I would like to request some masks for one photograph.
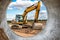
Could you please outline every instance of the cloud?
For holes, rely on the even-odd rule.
[[[17,1],[16,4],[13,5],[17,8],[23,8],[24,7],[25,8],[30,6],[38,2],[36,0],[35,2],[29,1]]]
[[[14,15],[12,14],[7,14],[7,20],[10,20],[15,19],[15,13]]]
[[[16,2],[11,2],[8,6],[7,8],[8,10],[12,10],[14,8],[12,7],[15,3]]]
[[[10,10],[14,9],[11,7],[6,8],[9,10]]]
[[[39,15],[39,18],[37,18],[43,20],[48,18],[48,15],[46,10],[42,10]]]
[[[41,14],[46,13],[47,13],[47,10],[41,10],[40,13],[43,13]]]
[[[16,2],[11,2],[10,5],[8,6],[8,9],[12,8],[13,9],[13,7],[17,8],[17,9],[19,9],[24,7],[26,8],[26,7],[28,7],[34,4],[37,4],[38,1],[34,1],[33,3],[31,0],[17,0]],[[12,6],[14,6],[12,7]],[[42,6],[42,5],[41,5]]]

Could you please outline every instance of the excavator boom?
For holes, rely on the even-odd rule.
[[[28,11],[29,12],[36,9],[37,7],[38,6],[33,4],[32,6],[26,8],[26,9],[23,14],[24,18],[26,15],[27,13],[28,15]]]
[[[23,14],[23,21],[24,19],[23,23],[25,24],[26,22],[26,16],[28,13],[29,12],[36,9],[37,7],[36,3],[34,6],[34,4],[31,6],[26,8],[26,9]]]

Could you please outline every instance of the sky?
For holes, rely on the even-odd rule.
[[[25,9],[30,6],[34,4],[34,5],[37,4],[38,1],[36,0],[12,0],[12,1],[7,8],[7,12],[6,10],[7,16],[7,20],[10,20],[15,19],[16,14],[18,14],[22,15],[23,14]],[[42,3],[41,6],[39,14],[39,18],[37,19],[43,20],[48,18],[48,16],[46,8],[44,5],[44,3]],[[27,19],[32,20],[30,19],[34,19],[35,14],[36,10],[34,10],[30,12],[27,14]]]

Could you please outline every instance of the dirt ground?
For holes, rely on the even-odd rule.
[[[40,31],[41,32],[42,29],[37,30],[39,29],[33,29],[29,27],[27,28],[22,28],[18,29],[20,28],[14,29],[12,29],[13,32],[19,36],[24,37],[29,37],[37,35]],[[46,24],[46,21],[39,21],[40,25],[41,24],[43,25],[38,27],[40,27],[44,28]],[[26,24],[30,25],[33,23],[29,22]],[[35,25],[39,26],[37,24]],[[8,24],[10,25],[12,24]],[[11,27],[12,26],[10,26],[10,27]]]

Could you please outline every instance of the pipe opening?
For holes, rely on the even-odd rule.
[[[38,34],[45,28],[46,22],[48,18],[48,13],[47,12],[46,6],[44,4],[41,0],[42,4],[40,4],[40,7],[39,10],[37,8],[36,6],[39,6],[38,4],[38,1],[31,2],[31,1],[21,1],[21,3],[18,2],[18,3],[15,2],[15,3],[11,2],[7,8],[7,11],[6,11],[6,18],[7,18],[7,22],[10,28],[15,34],[19,36],[22,36],[22,37],[31,37],[31,36],[34,36]],[[25,22],[23,21],[23,16],[22,16],[24,14],[25,10],[29,13],[26,15],[26,18],[25,18],[26,19],[26,23],[24,25],[23,22]],[[38,14],[38,22],[34,22],[34,20],[36,16],[35,17],[36,13]],[[32,10],[31,12],[28,12],[28,11]],[[27,2],[30,2],[27,4]],[[34,5],[36,8],[34,8]],[[31,5],[33,5],[33,7]],[[32,8],[34,8],[33,10]],[[39,11],[39,13],[37,11]],[[22,4],[22,3],[24,3]],[[25,4],[23,5],[23,4]],[[29,5],[30,4],[30,5]],[[34,25],[33,24],[34,24]]]

